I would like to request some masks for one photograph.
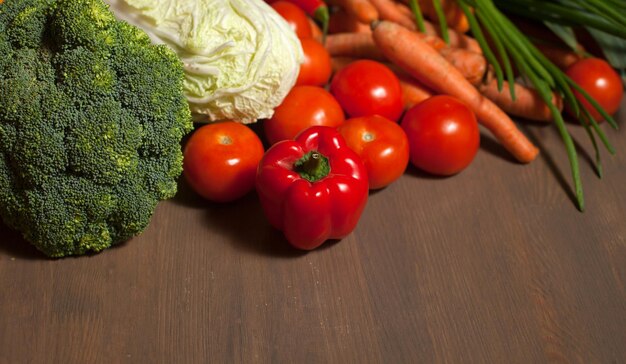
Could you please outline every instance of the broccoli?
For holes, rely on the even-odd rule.
[[[0,159],[0,215],[7,225],[22,232],[25,238],[49,257],[59,257],[97,252],[138,235],[146,228],[159,201],[173,197],[177,190],[177,180],[182,171],[181,139],[193,129],[189,107],[183,93],[183,66],[176,54],[164,45],[152,45],[144,31],[116,19],[103,0],[6,0],[0,7]]]

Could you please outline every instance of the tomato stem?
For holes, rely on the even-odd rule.
[[[300,176],[310,182],[315,182],[324,178],[330,173],[330,166],[327,157],[316,151],[310,151],[297,161],[294,165],[294,170],[299,173]]]

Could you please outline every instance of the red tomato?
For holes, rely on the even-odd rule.
[[[348,119],[337,129],[342,135],[350,148],[360,156],[366,167],[368,173],[370,189],[377,189],[387,186],[399,178],[405,171],[409,161],[409,142],[405,132],[396,122],[378,115]]]
[[[337,127],[344,122],[345,117],[340,105],[332,95],[322,87],[302,85],[304,86],[295,86],[284,99],[281,105],[275,108],[273,117],[265,121],[264,125],[264,129],[268,142],[273,144],[281,140],[292,139],[301,131],[313,125],[324,125],[333,127]]]
[[[402,94],[400,83],[396,75],[386,66],[378,62],[370,60],[356,60],[338,71],[333,78],[330,85],[330,91],[337,99],[347,114],[351,117],[367,116],[378,114],[394,121],[398,120],[403,111]]]
[[[301,65],[297,80],[295,85],[307,85],[322,86],[326,84],[330,77],[332,68],[331,65],[331,58],[325,47],[318,41],[313,38],[300,39],[304,55],[304,61]]]
[[[616,71],[605,61],[598,58],[587,58],[576,62],[566,70],[566,74],[600,104],[601,107],[610,115],[615,113],[619,109],[623,94],[623,85],[620,77]],[[579,92],[574,90],[576,98],[588,109],[595,120],[599,121],[603,119],[601,115]],[[567,111],[573,114],[568,106]]]
[[[457,99],[446,95],[438,95],[430,98],[410,108],[403,117],[401,124],[409,139],[411,163],[417,167],[432,174],[448,176],[460,172],[470,164],[476,155],[480,142],[480,135],[476,117],[469,107]]]
[[[226,121],[203,126],[195,131],[187,142],[184,151],[183,171],[186,178],[193,189],[199,194],[207,199],[217,202],[227,202],[235,200],[245,195],[254,188],[256,171],[258,165],[264,153],[263,145],[259,138],[251,129],[244,125],[233,121]]]
[[[280,15],[284,18],[296,34],[298,38],[307,38],[312,36],[311,27],[306,14],[301,8],[291,2],[279,0],[271,3],[271,7]]]

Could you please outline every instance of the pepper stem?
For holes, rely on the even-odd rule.
[[[294,163],[294,170],[304,179],[310,182],[315,182],[326,177],[330,172],[330,165],[327,157],[316,151],[310,151],[297,161]]]

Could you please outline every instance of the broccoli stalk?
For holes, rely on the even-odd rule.
[[[0,140],[0,215],[6,224],[22,232],[25,238],[48,256],[57,257],[97,252],[138,235],[147,227],[158,202],[174,196],[182,169],[181,138],[193,129],[188,103],[183,94],[184,75],[181,63],[175,53],[165,46],[154,46],[142,30],[116,19],[102,0],[6,0],[0,7]]]

